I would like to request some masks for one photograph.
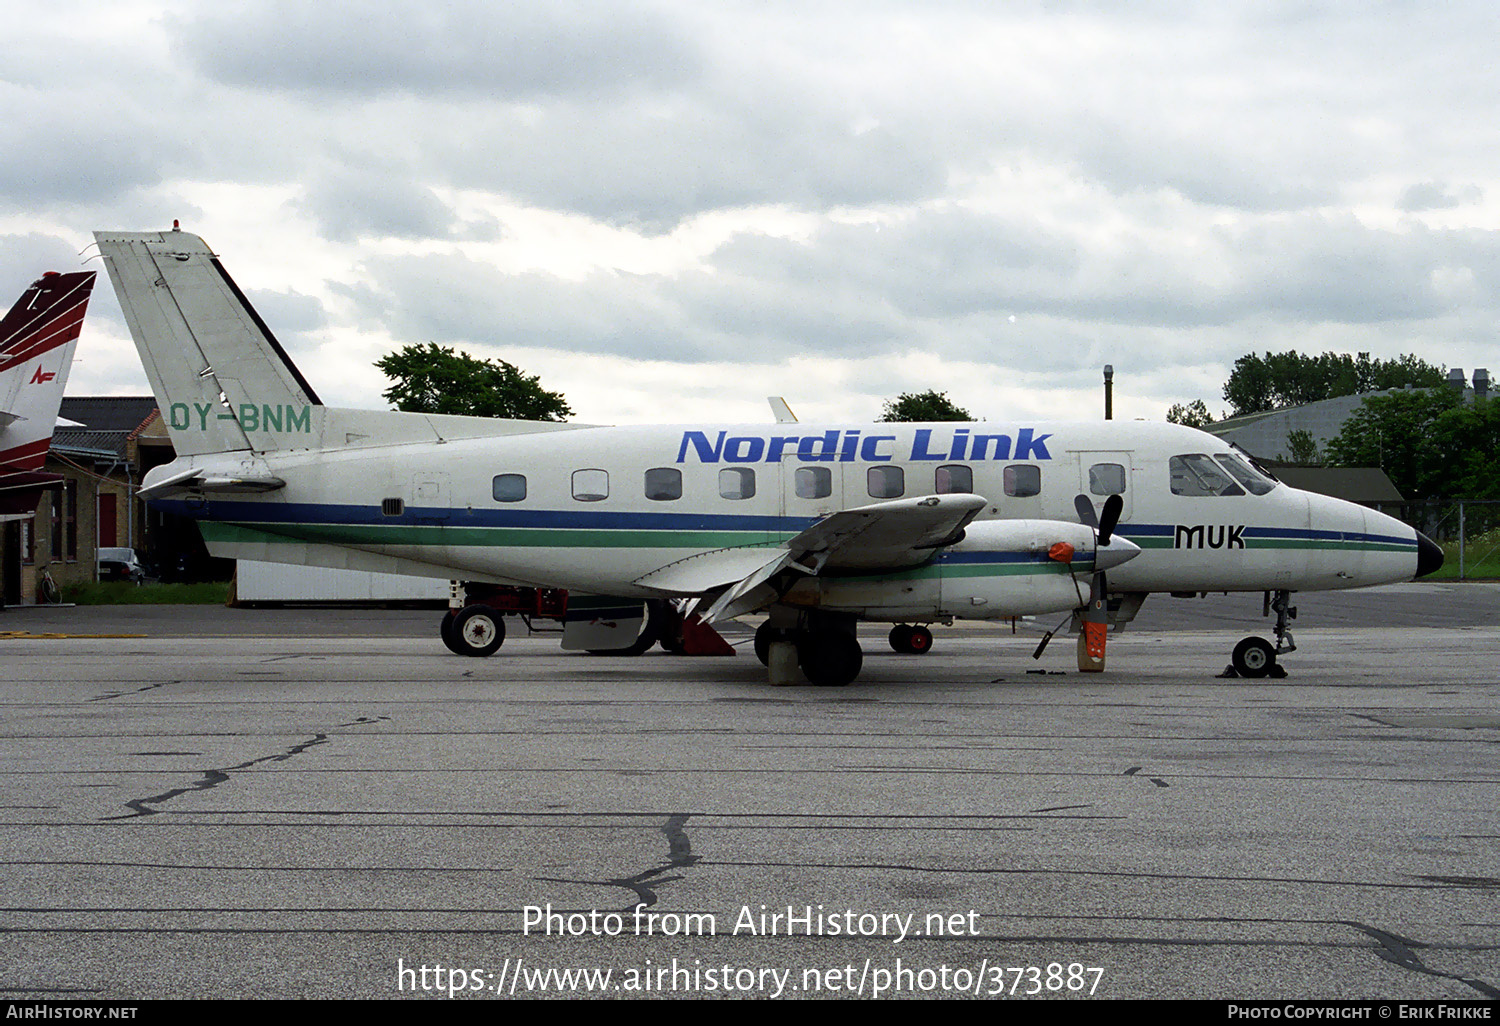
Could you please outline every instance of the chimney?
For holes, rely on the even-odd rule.
[[[1489,378],[1487,369],[1483,368],[1476,368],[1473,375],[1473,387],[1476,400],[1482,400],[1487,398],[1489,383]]]
[[[1447,376],[1447,384],[1455,390],[1461,393],[1465,390],[1466,383],[1464,374],[1462,369],[1457,367],[1448,369]]]

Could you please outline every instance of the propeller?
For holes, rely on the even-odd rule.
[[[1098,672],[1104,669],[1108,618],[1106,606],[1108,587],[1105,570],[1135,554],[1122,552],[1116,556],[1106,553],[1123,510],[1123,497],[1118,494],[1110,494],[1104,502],[1101,517],[1096,518],[1092,502],[1085,494],[1075,496],[1075,508],[1082,523],[1094,529],[1096,536],[1095,570],[1091,577],[1089,602],[1081,611],[1082,628],[1078,644],[1078,667],[1081,672]]]
[[[1081,671],[1095,672],[1103,669],[1105,644],[1108,621],[1106,606],[1108,587],[1105,571],[1121,564],[1139,554],[1140,548],[1128,539],[1114,539],[1114,533],[1123,511],[1124,501],[1120,494],[1107,496],[1102,508],[1102,518],[1096,515],[1092,502],[1087,495],[1080,494],[1075,497],[1075,509],[1082,524],[1092,530],[1095,536],[1094,567],[1090,575],[1090,596],[1087,603],[1072,613],[1081,623],[1078,651],[1078,664]],[[1066,620],[1058,628],[1046,633],[1033,653],[1033,658],[1039,659],[1051,638],[1066,624]],[[1072,545],[1067,545],[1065,554],[1051,557],[1072,563]]]

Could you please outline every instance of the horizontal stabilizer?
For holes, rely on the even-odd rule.
[[[140,497],[150,499],[193,491],[224,493],[259,493],[277,490],[285,486],[285,480],[268,474],[249,474],[220,472],[210,468],[195,467],[170,473],[155,480],[151,473],[137,493]]]

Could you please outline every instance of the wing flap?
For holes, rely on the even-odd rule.
[[[769,564],[783,558],[787,553],[783,548],[724,548],[695,555],[662,567],[635,580],[634,584],[674,596],[700,594],[738,582]]]

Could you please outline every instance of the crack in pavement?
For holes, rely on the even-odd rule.
[[[179,796],[199,791],[210,790],[229,780],[232,772],[247,769],[261,763],[284,761],[328,740],[328,734],[318,733],[310,740],[294,746],[284,752],[255,759],[229,767],[204,770],[202,778],[189,786],[176,788],[155,796],[134,799],[125,803],[133,812],[129,814],[103,817],[104,820],[121,820],[158,814],[161,810],[149,807],[163,804]]]
[[[630,912],[641,906],[654,906],[658,900],[656,888],[661,885],[683,879],[682,875],[664,875],[674,870],[693,866],[701,860],[701,856],[693,854],[690,840],[684,828],[691,815],[690,813],[671,814],[661,828],[668,841],[668,862],[627,877],[606,878],[602,880],[591,880],[545,877],[536,878],[544,881],[619,887],[634,891],[638,900],[618,911]]]
[[[1426,944],[1363,924],[1351,921],[1342,921],[1347,925],[1367,935],[1380,945],[1375,952],[1377,957],[1408,970],[1465,984],[1490,999],[1500,999],[1500,989],[1483,981],[1437,970],[1425,965],[1416,953],[1416,949],[1428,948]]]

